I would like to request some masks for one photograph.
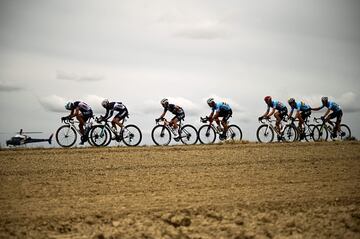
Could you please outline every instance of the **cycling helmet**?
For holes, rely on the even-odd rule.
[[[209,98],[207,101],[207,105],[208,103],[210,105],[213,101],[214,103],[214,99],[213,98]]]
[[[101,104],[105,109],[109,103],[109,100],[108,99],[104,99]]]
[[[295,103],[295,99],[294,98],[290,98],[288,101],[289,104]]]
[[[161,100],[161,105],[169,104],[168,103],[168,99],[165,98]]]
[[[272,99],[272,97],[270,96],[266,96],[264,99],[265,102],[267,103],[271,101]]]
[[[73,108],[73,103],[72,102],[68,102],[65,106],[65,109],[70,110]]]
[[[328,97],[325,96],[321,98],[322,103],[323,102],[327,102],[328,101]]]

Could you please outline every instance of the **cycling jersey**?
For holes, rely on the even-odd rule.
[[[107,105],[106,109],[106,113],[104,117],[105,119],[109,119],[113,115],[114,111],[118,111],[120,113],[115,116],[117,117],[122,116],[126,116],[128,112],[126,107],[123,103],[119,102],[111,102]]]
[[[92,111],[91,107],[84,102],[78,101],[76,101],[72,104],[74,105],[74,109],[77,108],[79,108],[80,112],[85,113]]]
[[[75,101],[73,104],[74,110],[75,108],[79,108],[79,109],[82,114],[82,118],[83,116],[84,121],[86,121],[93,116],[93,112],[90,106],[88,105],[84,102],[79,101]]]
[[[341,110],[341,108],[337,103],[330,101],[328,101],[327,105],[324,106],[326,107],[334,112],[337,112]]]
[[[164,108],[164,112],[165,114],[168,110],[169,111],[175,115],[182,114],[184,113],[183,109],[180,107],[173,104],[169,104],[165,107]]]
[[[226,112],[231,110],[231,108],[227,103],[223,102],[219,102],[215,104],[212,108],[212,112],[216,111],[217,112]]]
[[[268,110],[270,110],[270,108],[274,108],[279,111],[284,111],[286,109],[287,111],[287,107],[284,104],[279,101],[275,100],[272,100],[270,104],[268,106]]]
[[[305,102],[297,101],[299,102],[295,102],[294,108],[293,106],[291,110],[292,112],[295,108],[298,111],[307,111],[311,109],[311,107],[307,104],[303,103]]]

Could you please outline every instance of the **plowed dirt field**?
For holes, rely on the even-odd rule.
[[[327,142],[320,143],[271,144],[267,145],[253,144],[232,144],[201,146],[146,147],[132,148],[121,147],[105,148],[52,149],[32,149],[0,150],[0,238],[191,238],[360,238],[360,142]]]

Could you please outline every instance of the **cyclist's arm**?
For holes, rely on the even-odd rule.
[[[324,119],[325,118],[330,114],[331,110],[329,108],[324,115]]]
[[[78,107],[76,108],[71,110],[71,112],[69,116],[68,116],[70,119],[77,115],[78,115],[79,108]]]
[[[166,108],[159,118],[160,119],[162,119],[165,115],[167,111],[167,110]]]
[[[260,117],[263,118],[267,116],[268,116],[270,109],[270,107],[268,107],[266,112]]]
[[[270,114],[269,114],[266,116],[270,118],[273,114],[274,114],[276,109],[274,108],[273,108]]]
[[[288,116],[288,118],[291,118],[294,110],[292,107]]]
[[[321,107],[311,108],[312,111],[318,111],[322,109],[323,108],[325,107],[323,106],[319,106]]]
[[[216,111],[214,115],[213,116],[213,120],[218,120],[218,119],[220,112],[221,111]]]
[[[210,124],[213,120],[214,112],[214,111],[212,111],[208,117],[209,119]]]
[[[106,120],[112,117],[114,112],[113,108],[112,110],[108,110],[107,108],[105,116],[103,118]]]

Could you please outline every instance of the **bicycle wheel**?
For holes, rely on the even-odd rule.
[[[293,125],[289,124],[291,125],[286,125],[282,134],[282,139],[286,142],[293,142],[297,140],[298,138],[298,133],[297,128]]]
[[[258,127],[260,128],[257,129],[257,133],[256,133],[258,141],[262,143],[269,143],[273,141],[274,137],[274,132],[272,128],[265,124]]]
[[[77,139],[77,134],[75,130],[69,125],[64,125],[60,127],[59,127],[57,131],[56,132],[56,140],[58,144],[62,147],[70,147],[74,145]]]
[[[90,139],[89,141],[93,143],[95,147],[96,146],[98,147],[100,146],[104,146],[108,140],[108,137],[111,137],[111,133],[109,131],[105,126],[102,125],[98,125],[93,127],[89,134],[90,135]]]
[[[315,126],[319,129],[319,141],[327,141],[328,137],[328,132],[326,126],[323,124],[319,124]]]
[[[191,125],[186,125],[182,127],[179,133],[180,133],[180,137],[183,144],[189,145],[196,144],[198,139],[198,136],[197,131],[195,127]]]
[[[236,125],[230,125],[228,128],[228,129],[226,133],[226,139],[234,141],[238,141],[242,140],[242,133],[241,128]]]
[[[308,124],[305,130],[305,140],[308,142],[315,141],[319,141],[320,139],[320,132],[317,126],[313,124],[310,124],[309,126]]]
[[[140,129],[135,125],[128,125],[124,127],[121,133],[123,142],[128,146],[135,146],[139,145],[142,139],[142,134]]]
[[[345,124],[341,124],[340,127],[340,129],[339,134],[338,134],[341,140],[346,140],[351,138],[351,132],[350,128],[346,125]]]
[[[202,144],[210,144],[215,142],[216,138],[216,133],[214,129],[209,125],[204,125],[199,128],[198,135],[199,140],[201,143]]]
[[[154,127],[152,131],[152,139],[155,144],[161,146],[165,146],[169,144],[171,140],[171,134],[168,128],[167,128],[163,125],[158,125]]]

